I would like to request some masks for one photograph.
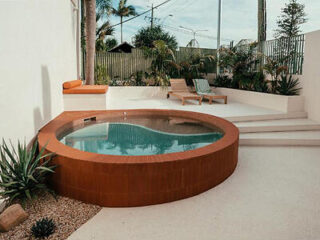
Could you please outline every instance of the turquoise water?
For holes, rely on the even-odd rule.
[[[183,134],[169,133],[156,130],[139,125],[124,123],[98,123],[75,131],[63,137],[60,141],[69,146],[84,151],[102,154],[117,155],[129,155],[133,156],[150,155],[180,152],[194,149],[206,146],[222,138],[223,134],[219,132],[213,132],[194,134]]]

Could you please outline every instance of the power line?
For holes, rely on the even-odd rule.
[[[169,9],[166,9],[173,13],[177,11],[182,11],[180,10],[184,9],[190,5],[190,3],[194,0],[184,0],[184,2],[182,3],[172,5]]]
[[[185,3],[181,8],[177,7],[176,10],[179,11],[177,10],[181,11],[187,8],[188,7],[189,7],[197,2],[198,1],[190,0],[188,1],[190,2],[185,2]]]
[[[150,10],[147,10],[133,17],[123,21],[122,24],[132,20],[143,15],[144,15],[149,12],[153,10],[152,9],[148,9]],[[155,8],[157,8],[173,0],[168,0],[164,2],[163,2],[160,4],[154,7]],[[117,24],[111,26],[111,28],[116,26],[121,25],[121,23],[117,23]]]
[[[166,25],[161,25],[164,27],[171,30],[178,32],[184,33],[185,34],[192,35],[194,34],[190,31],[185,30],[180,28],[175,27]],[[217,37],[215,37],[203,34],[197,34],[198,37],[206,38],[208,39],[217,40]],[[227,42],[233,41],[232,40],[232,39],[220,39]]]

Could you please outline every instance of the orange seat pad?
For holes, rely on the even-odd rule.
[[[104,94],[107,92],[108,88],[108,86],[106,85],[83,85],[81,86],[76,87],[69,89],[65,89],[63,90],[63,94]]]
[[[70,81],[63,83],[63,88],[65,89],[69,89],[80,86],[82,85],[82,81],[80,80],[72,80],[74,81]]]

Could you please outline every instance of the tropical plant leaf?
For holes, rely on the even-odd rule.
[[[283,75],[285,74],[281,75],[281,79],[282,80],[278,81],[278,85],[276,88],[278,94],[285,95],[299,95],[300,91],[303,88],[299,87],[298,88],[299,83],[299,79],[294,79],[292,75]]]
[[[53,155],[53,153],[44,154],[45,150],[44,146],[37,154],[38,144],[36,141],[30,149],[28,149],[25,143],[18,142],[16,149],[11,143],[11,150],[3,139],[0,146],[0,187],[2,190],[0,193],[0,197],[6,199],[11,202],[15,199],[25,200],[26,199],[31,199],[36,195],[39,190],[47,190],[45,183],[46,179],[49,174],[54,173],[55,166],[50,165]]]

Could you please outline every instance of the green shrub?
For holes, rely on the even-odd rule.
[[[174,50],[178,48],[178,44],[175,37],[176,36],[170,35],[170,33],[165,31],[160,25],[157,25],[153,27],[144,27],[139,30],[138,33],[135,34],[133,44],[134,44],[136,48],[143,48],[141,47],[152,48],[154,45],[154,41],[160,40],[164,42],[170,49]]]
[[[266,80],[264,73],[262,71],[254,73],[252,80],[252,90],[254,91],[268,93],[269,91],[268,82]]]
[[[97,64],[95,68],[95,84],[98,85],[108,85],[110,82],[110,77],[108,76],[106,67],[101,65]]]
[[[43,218],[39,220],[32,226],[31,231],[32,235],[36,238],[38,239],[42,239],[46,238],[55,232],[56,226],[53,220],[51,219],[45,218]]]
[[[218,87],[231,88],[232,84],[232,78],[228,77],[230,76],[223,75],[219,75],[214,79],[213,84],[216,87]]]
[[[281,78],[278,82],[278,84],[276,88],[277,93],[283,95],[290,95],[288,96],[295,95],[299,95],[301,88],[298,87],[299,83],[299,79],[293,79],[292,75],[287,75],[283,74],[282,76],[281,74]]]
[[[187,61],[185,61],[180,63],[181,70],[180,71],[181,77],[185,79],[187,84],[187,85],[192,86],[193,82],[193,79],[197,79],[202,78],[202,76],[199,70],[198,64],[194,64]]]
[[[38,144],[36,141],[30,150],[28,150],[26,144],[21,144],[19,141],[16,149],[11,143],[11,150],[4,140],[0,147],[0,197],[11,202],[16,199],[23,200],[30,199],[36,195],[40,191],[46,190],[50,191],[45,184],[46,179],[49,173],[53,173],[55,166],[49,166],[53,153],[44,154],[44,147],[38,153]]]
[[[133,85],[134,86],[146,86],[146,84],[143,80],[145,76],[145,73],[142,71],[137,71],[136,73],[132,74],[130,78],[132,79]]]
[[[262,92],[268,93],[269,91],[268,84],[266,80],[265,81],[265,76],[262,70],[258,72],[248,72],[242,75],[241,76],[239,82],[240,89],[251,91]]]

